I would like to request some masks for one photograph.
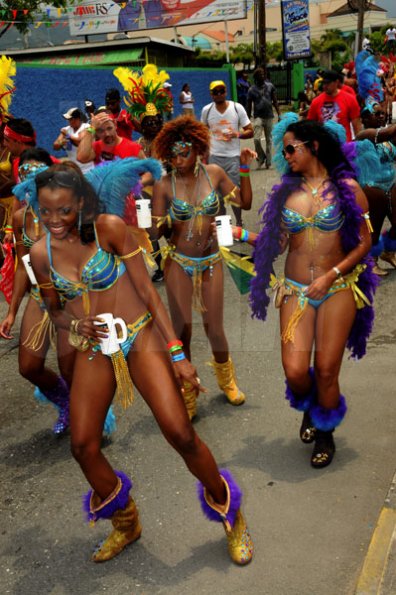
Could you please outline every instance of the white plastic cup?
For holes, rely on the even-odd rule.
[[[136,199],[136,205],[138,228],[150,228],[152,224],[151,209],[151,200],[143,198],[138,198],[140,199]]]
[[[392,104],[392,123],[396,123],[396,101],[393,101]]]
[[[231,221],[231,217],[228,215],[224,215],[215,217],[218,245],[221,246],[230,246],[234,244],[233,239]]]
[[[128,330],[126,324],[122,318],[114,318],[112,313],[103,313],[96,316],[101,319],[101,322],[94,322],[94,324],[100,327],[107,327],[108,331],[108,337],[99,338],[99,341],[102,353],[106,355],[110,355],[119,351],[120,349],[120,343],[123,343],[128,338]],[[121,330],[121,336],[118,336],[117,327],[118,325]]]
[[[30,259],[30,254],[25,254],[22,258],[23,263],[25,267],[27,274],[32,285],[37,285],[37,281],[35,276],[33,270]]]

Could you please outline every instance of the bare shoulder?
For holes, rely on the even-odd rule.
[[[31,259],[33,263],[39,264],[43,264],[48,262],[48,257],[46,243],[46,234],[40,239],[34,243],[30,250]]]
[[[111,234],[109,235],[117,234],[121,232],[127,228],[126,224],[121,217],[117,215],[109,214],[100,214],[95,221],[95,226],[98,234]]]

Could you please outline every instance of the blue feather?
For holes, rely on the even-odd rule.
[[[139,181],[141,174],[148,172],[152,174],[153,178],[156,180],[160,179],[162,175],[162,166],[159,161],[151,158],[141,160],[134,158],[126,158],[109,163],[89,170],[86,174],[86,178],[95,190],[105,208],[106,213],[114,214],[122,217],[124,212],[126,198],[129,193]]]

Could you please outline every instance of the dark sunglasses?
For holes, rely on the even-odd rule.
[[[75,172],[71,171],[51,171],[51,168],[50,168],[38,174],[35,178],[36,185],[37,189],[53,184],[54,186],[67,188],[80,189],[81,187],[82,180],[79,175]]]
[[[295,153],[296,149],[298,146],[307,144],[310,141],[302,141],[292,145],[294,144],[290,144],[283,148],[282,153],[283,157],[286,157],[286,155],[292,155]]]
[[[224,88],[220,89],[217,89],[216,91],[216,89],[211,92],[212,94],[212,95],[216,96],[224,94],[226,91],[226,89]]]

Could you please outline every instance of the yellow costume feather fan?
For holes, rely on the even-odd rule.
[[[6,115],[8,111],[12,99],[11,95],[15,89],[14,84],[13,78],[16,74],[16,66],[14,61],[6,56],[2,55],[0,59],[0,117]]]

